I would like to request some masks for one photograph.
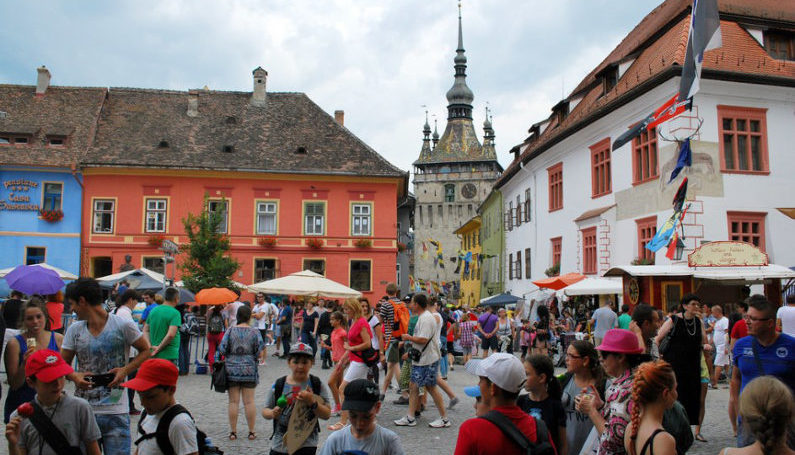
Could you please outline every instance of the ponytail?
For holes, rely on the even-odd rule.
[[[526,357],[525,360],[535,371],[537,375],[545,375],[548,396],[555,400],[561,400],[562,394],[561,386],[554,374],[554,366],[549,356],[538,354],[533,354]]]

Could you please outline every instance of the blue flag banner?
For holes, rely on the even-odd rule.
[[[692,151],[690,145],[690,140],[689,138],[683,141],[681,145],[677,162],[675,169],[673,170],[668,183],[669,184],[676,178],[684,167],[688,167],[692,166]]]
[[[654,237],[646,244],[645,249],[655,252],[668,245],[675,231],[678,218],[678,214],[676,211],[657,231]]]

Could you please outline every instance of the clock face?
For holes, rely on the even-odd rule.
[[[471,183],[466,183],[462,188],[461,192],[464,197],[468,199],[469,199],[473,198],[476,194],[477,193],[477,189],[475,185]]]

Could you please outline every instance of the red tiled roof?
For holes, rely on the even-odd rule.
[[[510,164],[495,185],[498,189],[516,173],[520,160],[525,162],[555,143],[644,92],[644,87],[650,84],[656,85],[669,78],[678,76],[685,56],[690,24],[689,7],[691,0],[668,0],[653,10],[622,41],[574,90],[568,99],[583,98],[559,124],[555,115],[551,115],[549,125],[536,139],[528,143],[519,159]],[[781,79],[789,84],[795,83],[795,62],[773,59],[759,43],[739,24],[731,20],[721,19],[722,47],[705,52],[702,77],[708,78],[720,73],[725,76],[738,75],[755,75]],[[719,0],[721,15],[741,16],[745,19],[777,22],[790,29],[795,28],[795,2],[780,2],[776,0]],[[596,76],[607,67],[635,58],[611,90],[603,95],[603,89]]]

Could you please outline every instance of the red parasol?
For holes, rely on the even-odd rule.
[[[584,275],[577,273],[570,273],[563,275],[549,278],[535,281],[533,283],[542,288],[547,288],[555,290],[559,290],[578,282],[586,278]]]

